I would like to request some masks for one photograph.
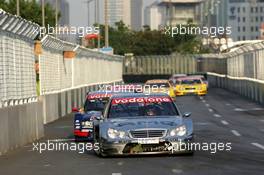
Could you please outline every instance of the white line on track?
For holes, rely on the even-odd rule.
[[[237,131],[235,130],[231,130],[231,131],[234,135],[239,137],[240,136],[242,135]]]
[[[74,141],[74,139],[52,139],[48,141],[55,142],[63,142]]]
[[[225,125],[228,125],[229,123],[227,121],[223,120],[221,120],[221,123]]]
[[[219,118],[223,117],[222,116],[218,114],[214,114],[214,117]]]
[[[209,108],[208,110],[209,112],[213,112],[213,109]]]
[[[26,145],[22,147],[27,148],[32,147],[32,145],[31,145]]]
[[[118,162],[117,165],[121,166],[125,163],[122,162]]]
[[[203,97],[200,96],[200,99],[203,100]]]
[[[258,143],[250,143],[253,145],[259,148],[264,150],[264,146]]]
[[[206,103],[205,105],[206,107],[210,107],[210,104]]]
[[[122,173],[112,173],[112,175],[122,175]]]
[[[172,173],[179,174],[183,172],[183,170],[179,169],[172,169]]]
[[[264,110],[264,108],[253,108],[252,110],[260,111]]]
[[[206,100],[202,100],[203,103],[206,103]]]
[[[260,121],[260,122],[264,122],[264,119],[263,119],[261,120]]]
[[[210,123],[206,122],[195,122],[194,125],[202,125],[200,126],[206,125],[210,125]]]
[[[264,110],[264,108],[257,108],[245,109],[239,108],[235,108],[234,111],[240,112],[253,111],[260,111]]]
[[[243,112],[248,110],[240,108],[235,108],[234,111]]]
[[[60,129],[71,128],[74,126],[68,126],[70,125],[66,126],[58,126],[54,128]]]

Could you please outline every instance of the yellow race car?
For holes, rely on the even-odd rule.
[[[175,98],[176,96],[175,90],[173,86],[169,81],[170,80],[162,79],[157,79],[153,80],[148,80],[145,84],[145,93],[164,93],[168,94],[171,98]]]
[[[188,76],[186,77],[178,78],[176,81],[175,87],[176,91],[176,96],[181,96],[189,94],[195,94],[200,96],[208,94],[207,93],[207,85],[200,77],[194,76]]]

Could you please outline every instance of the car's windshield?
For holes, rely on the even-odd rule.
[[[140,98],[136,97],[138,98],[122,98],[114,99],[111,101],[111,105],[109,111],[108,118],[115,118],[136,117],[148,117],[167,116],[172,116],[179,115],[179,114],[174,104],[170,98],[168,97],[156,97]]]
[[[104,93],[100,94],[91,94],[87,95],[87,96],[84,106],[84,110],[85,112],[92,111],[103,111],[106,103],[110,100],[108,99],[113,95],[111,94]]]
[[[181,84],[193,85],[191,84],[201,84],[201,80],[199,79],[189,79],[187,80],[183,80],[182,79]]]
[[[91,99],[93,100],[87,99],[84,106],[84,110],[85,112],[94,111],[103,111],[106,103],[107,103],[108,100],[106,99]]]

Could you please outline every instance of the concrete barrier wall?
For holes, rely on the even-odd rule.
[[[84,103],[87,92],[99,90],[99,85],[90,85],[92,86],[77,88],[79,89],[74,89],[58,93],[44,95],[40,97],[40,98],[43,103],[43,109],[44,111],[43,116],[43,120],[44,124],[46,124],[55,121],[64,116],[71,113],[73,107],[77,107],[78,108],[83,107],[83,103]],[[118,84],[121,82],[117,82],[114,84]]]
[[[264,104],[264,81],[251,79],[247,78],[238,78],[222,75],[212,74],[208,74],[207,77],[211,88],[212,87],[221,88],[226,89],[230,91],[238,94],[256,102],[261,103],[259,104]]]
[[[35,140],[40,138],[44,136],[43,113],[43,106],[42,102],[35,102],[33,103],[20,105],[16,106],[12,106],[0,109],[0,126],[1,130],[0,135],[0,155],[5,153],[8,151],[24,145]]]
[[[0,108],[0,126],[1,130],[0,135],[0,155],[31,142],[40,138],[44,136],[44,124],[46,124],[57,120],[71,113],[73,107],[82,107],[87,92],[92,91],[99,90],[99,85],[92,85],[87,87],[83,87],[58,93],[51,94],[45,95],[40,97],[38,102],[31,103],[20,105]],[[121,82],[116,82],[117,85]]]

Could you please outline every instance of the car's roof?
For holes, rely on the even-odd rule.
[[[168,97],[170,96],[164,93],[153,93],[149,94],[143,93],[126,93],[124,94],[115,94],[110,98],[128,98],[139,97],[137,98],[144,97]]]
[[[206,78],[203,76],[203,75],[192,75],[192,77]]]
[[[178,77],[187,76],[187,74],[174,74],[170,77]]]
[[[90,91],[92,92],[88,92],[88,95],[103,94],[107,94],[108,92],[108,94],[113,92],[105,91]]]
[[[166,79],[155,79],[151,80],[149,80],[145,83],[166,83],[170,82]]]
[[[183,80],[195,80],[199,79],[200,81],[201,77],[195,76],[188,76],[186,77],[182,77],[177,80],[181,80],[179,81]]]

